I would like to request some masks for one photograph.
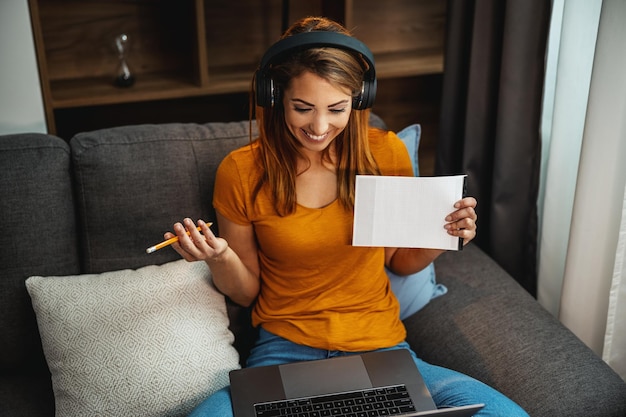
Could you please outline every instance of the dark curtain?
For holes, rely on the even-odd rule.
[[[446,175],[463,173],[468,175],[467,193],[477,198],[478,227],[475,242],[518,281],[532,295],[536,297],[537,205],[540,159],[540,119],[547,38],[551,7],[551,0],[448,0],[447,24],[440,133],[437,148],[436,175]]]

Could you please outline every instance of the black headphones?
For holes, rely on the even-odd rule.
[[[362,110],[372,107],[376,93],[377,85],[373,54],[365,44],[355,38],[338,32],[324,31],[313,31],[296,34],[283,39],[277,42],[269,48],[262,58],[256,73],[256,101],[258,106],[265,107],[272,107],[279,98],[273,81],[268,75],[269,65],[275,60],[293,51],[328,46],[355,52],[361,55],[369,67],[365,73],[361,92],[358,96],[354,97],[352,107],[356,110]]]

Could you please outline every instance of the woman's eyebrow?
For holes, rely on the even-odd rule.
[[[327,107],[334,107],[340,105],[345,105],[350,101],[347,99],[345,99],[333,104],[331,104]]]
[[[297,98],[291,99],[292,102],[298,102],[311,107],[315,107],[315,105],[311,103],[309,103],[304,100]],[[346,99],[339,101],[339,102],[328,105],[328,108],[334,107],[339,105],[343,105],[347,104],[349,100],[347,99]]]
[[[310,103],[307,102],[301,99],[295,98],[290,100],[293,102],[298,102],[311,107],[315,107],[314,104]]]

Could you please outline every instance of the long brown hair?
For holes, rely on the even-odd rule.
[[[277,213],[282,216],[294,213],[297,205],[296,189],[297,163],[298,157],[304,158],[299,148],[299,144],[286,126],[283,103],[279,98],[272,107],[256,107],[256,117],[259,129],[259,160],[263,174],[253,193],[255,197],[266,184],[274,200]],[[316,47],[292,53],[281,61],[272,64],[270,74],[279,92],[285,91],[292,79],[308,71],[326,80],[332,84],[351,91],[353,96],[360,94],[367,63],[356,53],[351,53],[341,49],[329,47]],[[351,211],[354,207],[355,191],[355,178],[357,174],[379,174],[379,170],[375,161],[370,152],[367,132],[369,116],[369,110],[356,110],[352,109],[348,123],[343,131],[334,139],[337,162],[337,192],[340,203]],[[320,17],[308,17],[295,22],[285,33],[282,38],[303,32],[318,31],[332,31],[350,35],[349,31],[334,21]],[[331,162],[329,147],[324,151],[323,158]]]

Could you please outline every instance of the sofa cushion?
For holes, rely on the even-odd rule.
[[[210,271],[204,262],[189,263],[179,260],[162,265],[95,274],[55,277],[31,276],[26,282],[36,314],[45,354],[51,371],[57,415],[140,416],[166,416],[186,414],[208,395],[228,384],[228,371],[238,368],[238,354],[232,345],[233,335],[229,330],[224,297],[212,285]]]
[[[532,416],[626,416],[626,384],[606,363],[549,313],[498,264],[473,242],[460,251],[446,252],[435,261],[438,278],[449,290],[449,294],[430,303],[418,313],[404,321],[407,331],[407,340],[418,356],[427,362],[456,370],[478,379],[496,388],[523,407]]]
[[[163,263],[179,259],[179,255],[171,249],[163,250],[147,255],[145,249],[161,240],[165,231],[171,230],[173,224],[187,217],[215,221],[211,200],[215,170],[228,152],[250,141],[248,121],[230,123],[141,125],[119,127],[77,134],[70,142],[76,183],[76,197],[81,223],[83,258],[83,272],[94,273]]]
[[[4,135],[0,140],[0,165],[2,169],[0,176],[0,188],[3,192],[0,202],[0,369],[12,374],[27,372],[47,376],[48,372],[41,347],[34,314],[24,283],[29,275],[71,274],[79,272],[78,250],[71,180],[69,147],[66,142],[54,136],[41,134]],[[4,380],[0,390],[0,404],[20,399],[14,398],[7,400],[4,396],[20,396],[14,390],[15,384],[8,381],[5,389]],[[34,391],[34,396],[24,400],[34,402],[39,393]]]

